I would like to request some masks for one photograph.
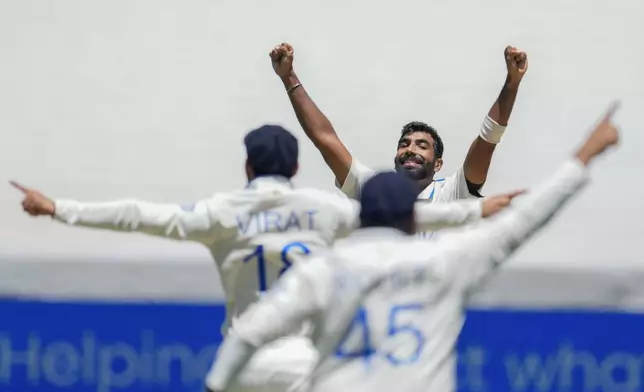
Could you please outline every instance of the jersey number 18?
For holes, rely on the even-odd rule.
[[[258,281],[259,290],[262,292],[267,290],[266,264],[264,246],[260,245],[255,248],[254,252],[243,259],[244,264],[256,259],[257,261],[257,272],[259,283]],[[302,242],[292,242],[283,247],[280,254],[280,261],[282,266],[279,272],[280,277],[292,264],[289,258],[289,254],[293,251],[299,251],[301,254],[306,255],[310,254],[310,250]]]

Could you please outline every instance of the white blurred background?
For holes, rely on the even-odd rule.
[[[390,168],[400,127],[410,120],[423,120],[438,128],[446,144],[445,176],[457,169],[505,78],[503,48],[510,43],[527,51],[530,67],[522,85],[507,134],[496,153],[485,194],[527,186],[544,179],[567,156],[612,99],[621,98],[624,105],[617,119],[623,130],[623,146],[594,169],[592,186],[554,225],[516,257],[517,263],[534,262],[581,263],[636,263],[644,224],[643,192],[644,136],[639,116],[644,105],[643,1],[639,0],[604,1],[594,0],[383,1],[349,0],[306,1],[286,0],[162,0],[68,0],[62,1],[0,0],[0,181],[15,179],[53,196],[92,201],[128,197],[170,202],[187,202],[244,185],[242,135],[262,123],[283,123],[300,137],[302,170],[296,184],[333,190],[333,176],[298,125],[279,80],[274,76],[267,53],[273,45],[286,40],[295,46],[297,71],[310,94],[332,121],[347,146],[363,162],[378,168]],[[5,259],[113,258],[211,263],[210,255],[200,246],[130,235],[73,229],[43,219],[33,220],[24,215],[19,205],[20,195],[7,185],[0,185],[0,258]]]

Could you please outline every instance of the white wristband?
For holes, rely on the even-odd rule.
[[[498,124],[488,116],[486,116],[480,130],[480,137],[489,143],[495,144],[499,144],[506,127]]]

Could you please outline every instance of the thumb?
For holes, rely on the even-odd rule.
[[[22,192],[24,194],[28,193],[31,190],[23,186],[15,181],[11,180],[13,181],[9,181],[10,185]]]

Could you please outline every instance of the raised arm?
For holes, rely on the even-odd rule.
[[[442,238],[445,254],[446,269],[451,270],[452,279],[460,283],[459,286],[469,289],[481,282],[526,241],[546,225],[566,204],[569,200],[581,190],[587,181],[587,167],[593,159],[618,142],[618,131],[610,122],[616,107],[612,107],[596,127],[574,157],[567,162],[540,187],[529,193],[514,206],[508,209],[494,221],[482,224],[468,232],[447,235]]]
[[[338,183],[342,186],[349,173],[352,163],[352,157],[348,150],[341,141],[331,123],[309,96],[293,69],[294,50],[292,46],[286,43],[281,43],[270,52],[273,68],[283,83],[288,95],[295,113],[300,124],[307,136],[315,145],[334,174]]]
[[[179,205],[151,203],[137,200],[123,200],[110,202],[84,203],[72,200],[54,200],[47,197],[38,191],[12,182],[11,184],[23,193],[24,197],[22,204],[25,211],[33,216],[50,216],[65,224],[119,231],[132,231],[183,240],[203,241],[210,232],[212,225],[207,202],[197,202],[193,208],[183,208]]]
[[[504,53],[507,70],[507,75],[499,96],[490,109],[481,129],[481,133],[472,143],[464,161],[463,168],[468,190],[472,195],[477,195],[485,182],[495,148],[500,141],[511,114],[521,81],[528,67],[528,62],[526,53],[508,45]]]

